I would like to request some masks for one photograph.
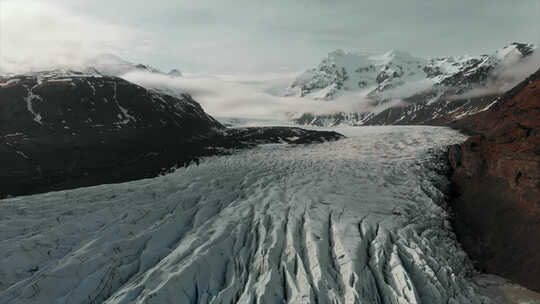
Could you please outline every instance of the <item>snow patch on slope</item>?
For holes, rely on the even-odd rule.
[[[35,109],[34,108],[34,103],[33,105],[34,100],[43,101],[43,100],[40,96],[33,93],[33,88],[29,88],[27,96],[23,99],[25,100],[27,109],[33,117],[33,119],[36,123],[41,124],[42,124],[42,118],[41,114],[37,113]]]

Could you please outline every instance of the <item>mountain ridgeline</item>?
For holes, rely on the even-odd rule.
[[[128,73],[136,72],[153,73],[151,74],[165,75],[173,77],[181,77],[182,73],[177,69],[172,69],[170,72],[166,73],[158,69],[148,65],[139,63],[137,64],[123,59],[115,55],[106,53],[90,58],[81,64],[77,69],[89,73],[97,73],[110,76],[117,76],[119,77]]]
[[[381,55],[373,55],[349,53],[339,50],[331,53],[318,66],[303,73],[290,85],[285,95],[336,103],[340,99],[356,104],[355,110],[338,112],[333,114],[299,113],[295,119],[298,123],[318,126],[351,125],[401,125],[422,124],[441,125],[487,109],[499,97],[507,90],[534,71],[534,64],[539,56],[535,45],[519,43],[513,43],[488,55],[432,58],[428,60],[413,56],[405,52],[395,50]]]

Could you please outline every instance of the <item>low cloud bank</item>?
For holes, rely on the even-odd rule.
[[[315,100],[293,96],[282,97],[288,86],[300,73],[229,74],[216,75],[194,74],[189,74],[179,78],[171,78],[166,76],[140,72],[134,72],[122,76],[128,80],[146,87],[163,88],[171,89],[177,92],[183,92],[191,94],[203,107],[211,115],[222,117],[240,117],[260,119],[283,120],[293,119],[305,113],[317,115],[331,114],[341,112],[361,112],[370,111],[376,113],[391,107],[400,107],[406,105],[401,99],[432,88],[434,83],[428,79],[406,83],[398,87],[368,98],[365,92],[345,92],[333,101]],[[510,61],[493,72],[493,78],[488,82],[487,86],[475,88],[463,94],[452,97],[452,100],[485,96],[502,93],[510,89],[534,72],[540,67],[540,52],[536,51],[531,55],[518,61]],[[384,100],[390,101],[380,105],[374,104],[373,100]]]
[[[297,75],[289,73],[285,74],[274,73],[264,74],[203,75],[199,74],[187,74],[183,77],[173,78],[163,75],[140,72],[133,72],[121,76],[127,80],[145,87],[156,88],[163,88],[192,95],[210,115],[222,117],[242,117],[260,119],[288,120],[304,113],[312,113],[317,115],[341,112],[350,112],[361,111],[373,107],[363,94],[346,94],[332,101],[318,101],[305,98],[293,97],[284,97],[278,96]]]
[[[210,75],[206,74],[187,74],[183,77],[173,78],[164,75],[141,72],[132,72],[121,77],[145,87],[156,88],[163,88],[177,92],[191,94],[203,107],[211,115],[221,117],[240,117],[257,119],[286,120],[294,119],[305,113],[317,115],[331,114],[341,112],[361,112],[370,111],[376,113],[392,107],[406,106],[401,99],[432,88],[433,84],[429,79],[407,83],[399,87],[392,89],[370,99],[362,92],[345,92],[333,101],[315,100],[293,96],[281,97],[289,85],[296,78],[299,73],[227,74]],[[485,96],[502,93],[510,89],[535,71],[540,67],[540,56],[538,51],[518,62],[512,62],[494,72],[494,77],[486,87],[479,87],[460,95],[454,96],[452,100]],[[374,104],[373,99],[390,101],[380,105]]]

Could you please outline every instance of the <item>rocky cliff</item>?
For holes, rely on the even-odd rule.
[[[455,229],[465,249],[484,271],[497,274],[515,281],[535,291],[540,291],[540,70],[501,97],[488,110],[455,122],[450,125],[472,135],[467,141],[460,145],[452,146],[449,151],[449,158],[453,171],[452,180],[457,189],[453,205],[456,214]]]

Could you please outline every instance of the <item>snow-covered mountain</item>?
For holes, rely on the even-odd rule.
[[[314,99],[332,100],[345,91],[382,91],[399,86],[406,81],[416,81],[424,78],[423,68],[427,65],[427,61],[404,52],[394,50],[381,55],[370,55],[347,53],[340,49],[329,54],[318,66],[303,73],[291,84],[288,95],[297,95]]]
[[[330,53],[318,66],[303,73],[291,84],[285,96],[295,96],[319,100],[330,101],[344,97],[351,99],[357,99],[363,110],[352,113],[338,113],[330,115],[314,115],[306,112],[297,121],[304,124],[333,125],[342,123],[353,124],[398,124],[425,123],[432,120],[452,120],[459,116],[468,115],[484,109],[501,93],[521,79],[514,79],[506,72],[517,65],[521,64],[535,52],[536,46],[529,44],[513,43],[489,55],[448,57],[428,59],[419,58],[402,51],[395,50],[379,55],[348,53],[340,50]],[[403,100],[399,108],[383,106],[389,102],[398,99]],[[461,99],[468,100],[473,98],[475,102],[452,102]],[[495,85],[499,90],[491,90]],[[480,96],[488,98],[474,98]]]
[[[137,64],[130,62],[112,54],[101,54],[89,59],[78,68],[90,73],[94,71],[104,75],[113,76],[120,76],[130,72],[137,72],[135,71],[167,75],[174,77],[181,77],[182,73],[178,69],[173,69],[168,73],[163,72],[153,67],[142,64]]]

